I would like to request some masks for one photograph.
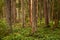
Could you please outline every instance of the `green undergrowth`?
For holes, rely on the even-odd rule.
[[[20,24],[17,24],[15,27],[14,25],[12,26],[13,30],[12,29],[13,33],[9,33],[9,30],[10,32],[8,25],[7,27],[6,20],[5,22],[2,18],[0,21],[0,40],[60,40],[60,27],[58,28],[54,28],[53,30],[52,26],[50,27],[45,27],[45,24],[43,22],[40,26],[39,24],[41,23],[38,23],[38,27],[36,29],[38,30],[34,33],[35,34],[31,33],[31,29],[32,29],[29,25],[29,27],[22,28],[24,27],[20,26]],[[52,25],[52,23],[49,24]]]
[[[17,27],[13,29],[15,30],[14,31],[12,35],[11,33],[10,35],[3,38],[1,39],[4,40],[60,40],[60,29],[56,28],[54,30],[50,28],[41,27],[37,27],[37,31],[33,34],[31,32],[31,27],[24,28],[20,27],[21,28]]]

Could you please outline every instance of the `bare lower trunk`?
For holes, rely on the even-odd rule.
[[[12,18],[12,22],[15,23],[16,21],[16,15],[17,17],[16,8],[16,0],[11,0],[11,8]]]
[[[38,9],[38,0],[29,0],[29,7],[30,19],[30,24],[32,27],[32,33],[35,33],[37,25],[37,21]]]
[[[24,0],[21,0],[21,8],[22,20],[22,26],[25,27],[25,13],[24,4]]]
[[[49,26],[49,22],[48,13],[47,4],[47,0],[44,0],[44,11],[45,19],[45,23],[47,27]]]
[[[9,32],[12,32],[12,24],[11,13],[11,0],[5,0],[5,4],[6,14],[6,18],[11,31]]]

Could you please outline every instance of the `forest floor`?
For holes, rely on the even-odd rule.
[[[36,32],[33,34],[31,34],[31,27],[24,28],[20,27],[21,28],[17,27],[13,27],[15,28],[12,30],[14,30],[13,34],[10,34],[10,35],[3,38],[4,39],[9,40],[13,40],[11,39],[16,40],[60,40],[60,28],[50,29],[52,28],[42,27],[37,27],[37,32]]]
[[[60,26],[57,28],[51,27],[53,26],[49,27],[45,27],[43,23],[41,25],[38,23],[39,24],[37,28],[36,27],[37,31],[33,34],[31,32],[32,27],[31,29],[31,27],[27,27],[23,28],[19,25],[21,24],[15,24],[17,25],[13,26],[13,31],[12,29],[13,33],[9,34],[8,35],[9,32],[5,21],[0,20],[0,40],[60,40]],[[7,33],[7,35],[5,37],[4,34]],[[49,24],[52,25],[52,24],[53,23]],[[39,27],[39,25],[40,25],[40,26]],[[54,28],[54,29],[53,30],[53,28]]]

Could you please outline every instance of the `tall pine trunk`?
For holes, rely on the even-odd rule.
[[[30,19],[30,24],[32,27],[32,33],[35,33],[36,31],[37,23],[38,11],[38,0],[29,0],[29,7]]]
[[[15,23],[16,21],[17,14],[16,11],[16,0],[11,0],[11,12],[12,16],[11,16],[12,18],[12,22]]]
[[[21,0],[21,8],[22,20],[22,26],[25,27],[25,13],[24,4],[24,0]]]
[[[46,27],[49,27],[49,23],[48,12],[47,4],[47,0],[44,0],[44,10],[45,22]]]
[[[12,18],[11,11],[11,0],[5,0],[5,4],[6,14],[6,18],[8,23],[9,29],[10,27],[10,32],[12,32],[12,21],[11,16]]]

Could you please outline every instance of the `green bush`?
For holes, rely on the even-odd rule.
[[[23,36],[17,33],[13,33],[15,34],[10,34],[10,35],[3,38],[1,39],[4,40],[19,40],[25,38]]]
[[[13,33],[15,34],[12,34],[1,39],[4,40],[33,40],[35,38],[31,37],[27,37],[22,35],[18,33]]]
[[[0,22],[0,38],[4,37],[6,34],[8,29],[8,25],[7,27],[5,20],[1,19]]]

